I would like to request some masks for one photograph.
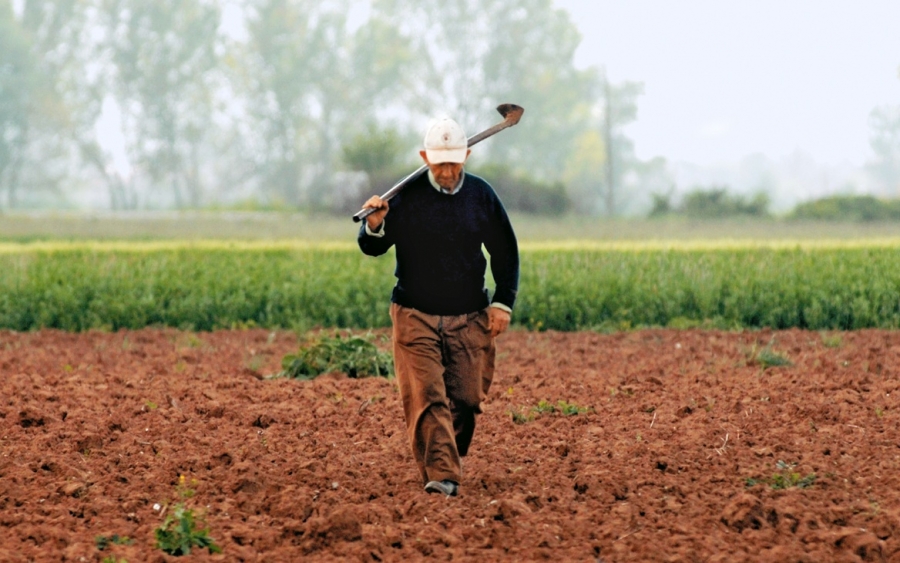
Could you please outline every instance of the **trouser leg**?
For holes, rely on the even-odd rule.
[[[444,317],[443,330],[443,343],[445,363],[444,377],[453,423],[455,441],[459,456],[466,456],[474,435],[477,414],[481,413],[481,403],[485,400],[493,378],[495,354],[494,342],[490,335],[488,315],[486,309],[470,314],[457,317]]]
[[[456,445],[454,426],[445,384],[443,358],[439,326],[442,318],[392,304],[391,315],[393,326],[394,365],[399,385],[408,435],[415,460],[424,483],[433,480],[451,480],[459,483],[461,475],[459,455]]]

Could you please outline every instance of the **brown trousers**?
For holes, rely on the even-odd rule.
[[[393,324],[394,365],[399,385],[408,435],[423,482],[449,480],[459,483],[462,475],[460,457],[467,455],[474,434],[476,414],[481,412],[481,402],[485,399],[493,378],[496,347],[490,334],[487,310],[456,316],[438,316],[426,314],[414,309],[392,304],[390,311]]]

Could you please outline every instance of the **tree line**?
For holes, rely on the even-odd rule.
[[[411,0],[119,0],[0,0],[0,209],[70,206],[87,192],[110,209],[201,208],[244,204],[262,207],[346,211],[418,165],[416,150],[429,117],[447,113],[459,120],[470,134],[499,121],[494,106],[509,101],[526,107],[525,117],[512,133],[476,148],[472,168],[504,173],[499,184],[525,185],[524,206],[614,214],[623,210],[622,191],[634,178],[660,176],[664,161],[639,162],[621,128],[636,118],[639,82],[610,83],[601,68],[576,69],[572,60],[581,38],[567,11],[555,8],[551,0],[458,0],[447,3],[424,3]]]

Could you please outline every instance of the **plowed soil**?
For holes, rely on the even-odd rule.
[[[310,381],[265,379],[299,343],[294,333],[258,330],[197,333],[150,329],[132,332],[72,334],[52,331],[0,334],[0,561],[178,561],[157,548],[153,532],[174,509],[181,474],[194,495],[183,501],[204,519],[222,554],[191,551],[192,561],[412,561],[426,559],[464,561],[900,561],[900,389],[900,333],[884,331],[840,333],[750,331],[738,332],[650,330],[616,334],[511,332],[499,337],[497,375],[470,454],[458,498],[424,494],[409,451],[394,381],[329,374]],[[558,411],[567,405],[589,410],[568,416]],[[97,542],[116,536],[132,543]],[[790,365],[769,366],[781,358]]]

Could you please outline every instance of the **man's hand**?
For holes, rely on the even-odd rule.
[[[488,311],[489,317],[489,326],[492,338],[495,338],[507,329],[509,325],[511,317],[510,313],[507,312],[500,308],[491,306]]]
[[[364,203],[362,207],[376,209],[376,211],[366,217],[367,225],[371,231],[377,231],[380,227],[389,209],[388,202],[380,197],[378,196],[373,196]]]

